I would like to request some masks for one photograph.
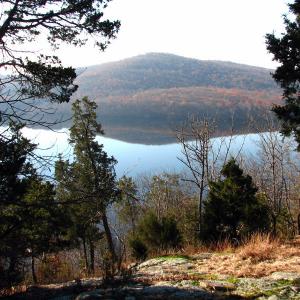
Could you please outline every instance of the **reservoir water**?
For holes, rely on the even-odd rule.
[[[181,145],[176,143],[161,145],[152,145],[134,144],[121,141],[102,136],[97,137],[98,142],[104,145],[104,149],[110,156],[114,156],[119,162],[116,166],[116,170],[118,177],[125,175],[135,177],[142,174],[152,174],[164,172],[178,172],[183,170],[183,164],[177,159],[182,156],[181,149]],[[68,143],[68,130],[64,129],[57,131],[38,129],[25,128],[22,130],[24,135],[39,145],[37,153],[43,156],[56,156],[61,152],[65,159],[72,157],[72,149]],[[258,149],[259,134],[250,134],[248,135],[241,135],[235,136],[231,144],[231,154],[234,155],[243,147],[243,153],[250,155],[255,155]],[[214,149],[218,149],[222,138],[214,138],[212,141]],[[230,138],[223,138],[223,144],[228,145]]]

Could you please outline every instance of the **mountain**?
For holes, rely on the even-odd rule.
[[[232,114],[234,113],[236,129],[240,132],[246,129],[248,117],[250,113],[258,123],[260,116],[263,111],[280,102],[281,93],[271,76],[272,70],[228,62],[216,61],[205,61],[187,58],[170,54],[151,53],[115,62],[79,69],[77,81],[79,89],[75,96],[77,98],[87,95],[99,104],[99,117],[108,136],[133,142],[152,143],[168,142],[173,140],[172,133],[173,129],[186,120],[189,115],[207,116],[217,119],[220,134],[225,134],[231,125]],[[66,105],[60,108],[68,114],[69,109]]]

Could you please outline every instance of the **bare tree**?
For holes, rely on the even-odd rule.
[[[191,172],[192,176],[188,179],[183,179],[183,180],[194,183],[198,187],[199,191],[198,213],[199,217],[199,225],[198,230],[201,235],[202,221],[202,211],[204,194],[208,183],[209,175],[210,177],[209,168],[209,154],[211,150],[211,144],[210,140],[215,129],[206,119],[200,120],[193,118],[190,122],[177,133],[177,138],[180,143],[182,147],[183,158],[178,158]]]
[[[182,147],[182,151],[183,157],[178,157],[179,161],[189,170],[190,176],[181,180],[193,183],[198,189],[199,193],[198,205],[199,225],[198,229],[201,236],[203,203],[207,190],[209,181],[215,179],[219,176],[219,171],[233,153],[230,153],[231,147],[234,140],[233,115],[232,116],[232,124],[229,136],[225,137],[221,137],[217,139],[213,139],[217,133],[217,128],[215,120],[206,118],[200,119],[191,116],[186,123],[176,132],[177,138]],[[237,157],[240,153],[242,146],[242,144],[240,150],[233,156]]]
[[[278,123],[271,114],[266,114],[264,123],[267,125],[264,129],[260,129],[258,145],[259,150],[256,156],[249,162],[251,166],[249,171],[260,191],[266,198],[270,208],[272,220],[272,232],[274,236],[278,234],[280,222],[295,233],[295,228],[293,218],[294,200],[299,177],[299,155],[295,152],[296,144],[290,139],[285,138],[277,131],[278,127]]]

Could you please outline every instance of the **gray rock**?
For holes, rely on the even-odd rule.
[[[186,264],[190,262],[191,261],[187,258],[179,257],[173,257],[175,258],[169,257],[161,257],[157,258],[151,259],[138,265],[137,268],[139,270],[141,269],[154,267],[159,266],[159,267],[164,266],[168,267],[173,266],[177,266]]]
[[[300,275],[299,273],[291,272],[275,272],[270,275],[270,276],[266,277],[275,280],[288,280],[292,281],[296,280],[300,280]]]
[[[206,300],[213,299],[213,297],[203,290],[198,290],[190,291],[186,290],[182,290],[176,292],[170,296],[170,299],[199,299]]]
[[[210,289],[218,291],[231,291],[236,289],[236,285],[232,283],[221,281],[216,281],[209,280],[201,282],[202,285],[207,288]]]
[[[166,295],[174,293],[178,291],[179,290],[175,287],[171,286],[149,286],[144,288],[143,293],[145,295],[150,295],[148,294],[155,295]]]

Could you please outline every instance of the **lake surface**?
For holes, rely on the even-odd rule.
[[[104,145],[104,150],[110,155],[114,156],[119,161],[116,166],[116,170],[118,177],[125,175],[135,177],[143,174],[152,175],[156,173],[167,172],[179,172],[184,170],[184,166],[177,158],[182,157],[181,150],[181,145],[175,143],[163,145],[146,145],[129,143],[101,136],[97,136],[97,140]],[[57,131],[38,129],[23,128],[23,134],[39,145],[37,153],[41,155],[51,155],[56,156],[62,152],[64,159],[72,157],[72,148],[68,143],[68,130],[64,129]],[[239,135],[234,137],[231,146],[231,153],[235,156],[243,144],[243,152],[246,154],[255,155],[258,150],[259,135],[255,134]],[[221,138],[212,139],[214,149],[219,148]],[[225,144],[229,144],[229,138],[225,138]]]

